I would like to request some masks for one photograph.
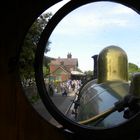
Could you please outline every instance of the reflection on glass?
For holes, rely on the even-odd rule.
[[[97,119],[90,119],[106,111],[112,107],[114,107],[114,103],[115,103],[119,100],[121,100],[124,96],[128,94],[129,90],[129,85],[127,82],[117,81],[113,81],[100,84],[95,84],[95,83],[94,79],[92,82],[92,86],[88,86],[87,88],[88,88],[86,92],[85,93],[82,89],[80,94],[82,94],[80,100],[79,98],[79,103],[80,105],[78,109],[77,120],[80,124],[85,124],[91,126],[110,127],[111,127],[127,120],[123,116],[124,112],[115,112],[106,116],[103,116],[103,115]]]

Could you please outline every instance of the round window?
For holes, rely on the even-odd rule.
[[[99,138],[104,137],[108,138],[117,137],[121,137],[125,134],[132,136],[132,132],[137,137],[138,133],[136,131],[139,127],[139,110],[132,115],[125,116],[128,112],[129,107],[127,106],[121,110],[117,110],[115,104],[121,100],[129,93],[132,70],[132,66],[136,69],[132,72],[137,72],[139,69],[137,57],[139,56],[135,48],[140,44],[138,37],[140,33],[138,29],[140,22],[139,15],[135,10],[137,8],[128,3],[120,3],[89,0],[85,1],[70,1],[57,11],[54,15],[45,11],[45,16],[41,16],[34,25],[34,27],[27,38],[32,34],[32,39],[33,45],[37,46],[37,48],[32,48],[32,51],[27,53],[23,53],[23,55],[29,58],[28,68],[26,66],[26,74],[22,69],[25,65],[24,64],[25,59],[21,59],[21,74],[22,81],[29,98],[33,105],[45,119],[54,125],[81,135],[88,135],[92,137]],[[101,68],[93,67],[93,64],[98,64],[98,59],[92,59],[99,55],[102,60],[99,60]],[[107,79],[99,83],[98,78],[102,79],[101,75]],[[30,42],[26,41],[24,45],[26,46],[30,46]],[[122,67],[128,64],[129,65],[128,69]],[[34,30],[39,25],[40,30]],[[119,76],[125,75],[125,80]],[[106,74],[101,74],[106,70]],[[42,22],[45,18],[46,23]],[[34,35],[39,32],[38,36]],[[121,66],[120,70],[117,66]],[[95,71],[97,69],[97,77]],[[36,95],[32,95],[34,92]]]

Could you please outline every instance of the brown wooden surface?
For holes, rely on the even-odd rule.
[[[59,139],[64,139],[64,137],[55,127],[51,125],[42,118],[32,107],[28,102],[22,91],[18,75],[18,69],[16,61],[18,59],[19,49],[21,48],[24,37],[26,32],[35,18],[40,15],[43,10],[48,7],[52,4],[56,2],[55,0],[44,0],[40,1],[36,0],[23,0],[15,1],[17,0],[9,1],[11,0],[2,2],[0,9],[2,10],[1,24],[0,28],[1,32],[0,39],[0,140],[45,140],[50,139],[48,140]]]

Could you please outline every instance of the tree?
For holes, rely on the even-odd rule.
[[[129,79],[131,79],[133,73],[140,72],[140,68],[135,64],[131,63],[129,63],[128,67],[129,75]]]
[[[24,40],[23,47],[22,45],[22,50],[20,55],[19,68],[20,72],[21,80],[24,86],[33,84],[34,82],[34,66],[33,68],[34,63],[35,53],[37,46],[37,44],[40,38],[40,36],[44,28],[47,24],[50,19],[50,18],[52,15],[51,13],[47,13],[42,15],[33,23],[33,24],[29,30]],[[49,45],[50,43],[49,40],[46,46],[45,52],[48,52],[50,50]]]
[[[90,70],[83,72],[87,75],[92,76],[93,75],[93,71]]]
[[[85,71],[84,74],[86,74],[86,79],[87,81],[91,79],[93,79],[93,71],[89,70],[87,71]]]
[[[139,70],[138,66],[132,63],[129,63],[128,67],[129,65],[129,73],[133,73],[138,71]]]

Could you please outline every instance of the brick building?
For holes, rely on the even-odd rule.
[[[72,71],[76,71],[78,67],[78,59],[76,58],[72,58],[72,57],[71,53],[68,53],[67,56],[67,58],[61,58],[59,57],[53,60],[51,60],[50,65],[50,79],[52,80],[65,81],[71,78],[71,73]]]

